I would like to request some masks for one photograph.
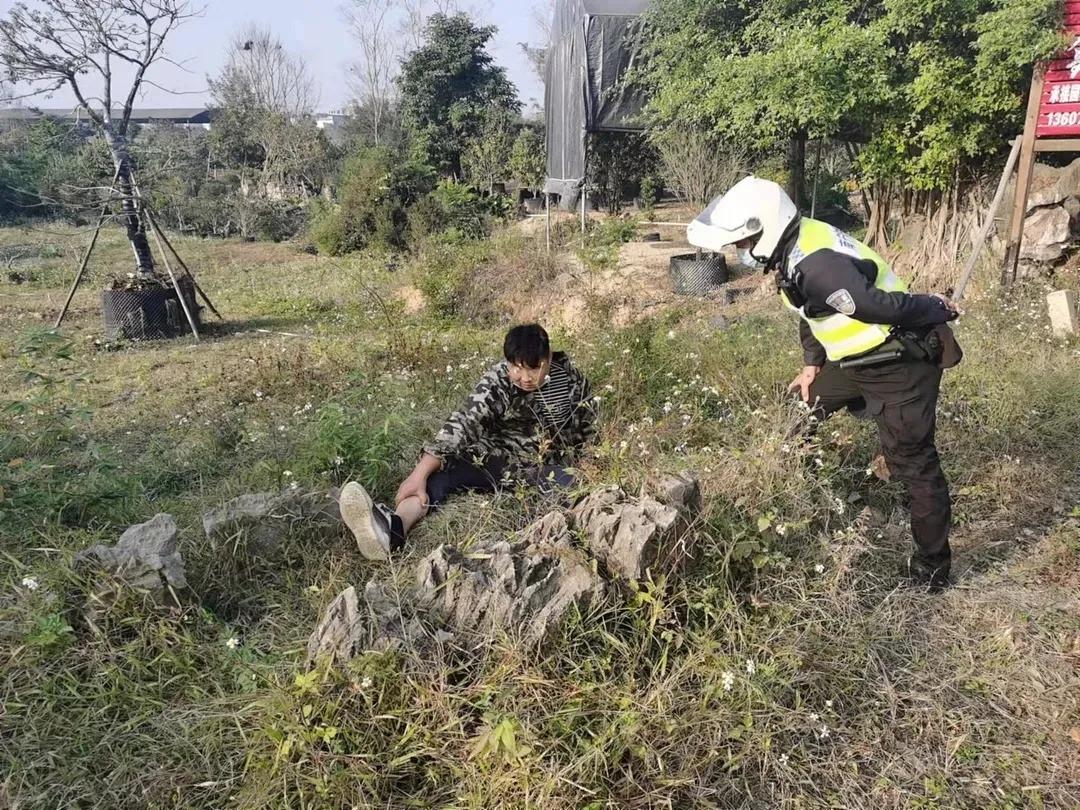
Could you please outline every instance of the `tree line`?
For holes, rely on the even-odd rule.
[[[0,23],[0,58],[11,87],[29,87],[32,95],[65,86],[86,102],[90,126],[47,118],[0,131],[0,220],[11,221],[52,216],[87,223],[111,200],[115,219],[131,208],[129,235],[138,243],[137,205],[149,206],[161,222],[181,231],[206,236],[292,237],[309,231],[323,249],[337,253],[379,242],[400,248],[412,232],[458,228],[468,233],[483,232],[492,214],[504,213],[510,204],[496,192],[511,178],[525,188],[538,188],[543,176],[543,125],[522,119],[517,90],[487,50],[496,29],[478,24],[443,0],[351,0],[343,9],[360,56],[350,71],[354,98],[333,139],[313,121],[319,93],[305,63],[264,26],[250,25],[233,36],[222,70],[208,79],[212,116],[210,129],[160,125],[142,126],[130,120],[131,103],[115,108],[117,79],[109,69],[110,60],[140,58],[149,74],[162,54],[139,51],[136,34],[156,23],[161,38],[191,14],[186,3],[175,0],[111,0],[92,6],[76,0],[53,0],[43,8],[19,2]],[[79,37],[84,30],[99,31],[98,37]]]

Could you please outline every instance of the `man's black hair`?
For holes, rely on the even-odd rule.
[[[508,362],[523,365],[529,368],[537,368],[550,354],[550,343],[548,333],[538,324],[517,325],[508,331],[505,337],[503,349],[505,358]]]

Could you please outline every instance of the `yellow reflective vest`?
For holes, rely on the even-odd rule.
[[[814,336],[823,347],[829,360],[836,361],[863,354],[886,342],[892,328],[890,325],[865,323],[840,312],[816,317],[807,316],[804,307],[796,307],[782,290],[781,296],[785,304],[800,315],[808,324]],[[801,221],[797,240],[788,257],[788,266],[793,267],[816,251],[828,249],[862,260],[872,260],[878,269],[873,286],[885,292],[907,292],[907,286],[875,251],[847,234],[826,223],[804,217]]]

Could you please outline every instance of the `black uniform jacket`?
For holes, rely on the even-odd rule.
[[[878,266],[870,259],[860,259],[829,249],[823,249],[813,252],[787,271],[788,284],[794,288],[793,304],[803,306],[807,317],[825,317],[839,311],[827,302],[838,292],[846,290],[847,296],[841,296],[844,304],[848,316],[865,323],[890,325],[920,333],[938,324],[952,320],[955,316],[941,300],[930,295],[882,291],[874,286]],[[806,320],[800,320],[800,336],[806,365],[822,366],[826,360],[826,351],[813,335]]]

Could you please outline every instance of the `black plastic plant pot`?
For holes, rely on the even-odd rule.
[[[723,253],[702,253],[679,254],[670,258],[670,274],[676,294],[702,296],[720,287],[729,280],[729,272]]]
[[[102,292],[102,309],[107,340],[150,340],[174,338],[190,332],[191,328],[176,292],[171,285],[154,283],[124,286],[114,289],[107,289]],[[200,307],[196,304],[194,286],[189,278],[181,277],[178,282],[189,310],[198,327]]]

